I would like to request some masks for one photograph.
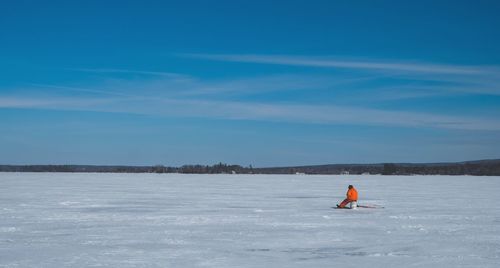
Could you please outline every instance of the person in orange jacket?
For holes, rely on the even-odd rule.
[[[349,185],[348,188],[348,190],[346,194],[346,199],[343,200],[340,205],[337,205],[338,208],[343,208],[348,204],[352,202],[357,202],[358,198],[358,194],[356,189],[352,186],[354,185]]]

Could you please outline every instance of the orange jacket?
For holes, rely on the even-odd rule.
[[[353,188],[348,190],[346,196],[347,194],[347,199],[357,201],[358,199],[358,195],[357,191],[353,186]]]

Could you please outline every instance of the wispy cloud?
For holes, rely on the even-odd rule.
[[[47,88],[60,90],[77,92],[90,93],[102,94],[107,95],[114,96],[127,97],[138,98],[140,97],[136,95],[132,95],[119,92],[104,90],[89,88],[71,87],[46,84],[38,84],[34,83],[36,84],[29,84],[35,87],[43,88]]]
[[[500,121],[489,118],[458,115],[454,116],[422,112],[411,112],[400,110],[366,108],[359,101],[365,96],[364,101],[396,100],[406,98],[417,98],[462,92],[485,91],[491,94],[500,93],[494,83],[496,77],[485,75],[490,69],[461,66],[405,64],[353,62],[330,62],[330,65],[365,70],[395,70],[401,67],[407,72],[426,77],[443,77],[456,76],[464,80],[430,82],[423,83],[404,78],[388,83],[386,79],[392,79],[392,74],[381,73],[364,74],[354,73],[329,75],[291,74],[280,74],[257,77],[243,77],[227,79],[202,79],[191,76],[159,75],[142,79],[111,79],[103,83],[99,81],[95,86],[79,87],[49,84],[32,84],[31,86],[45,89],[41,92],[35,90],[33,94],[19,90],[13,95],[0,94],[0,107],[91,111],[175,117],[191,117],[236,120],[250,120],[274,122],[287,122],[311,124],[329,124],[366,125],[471,130],[500,130]],[[231,55],[197,55],[190,55],[196,57],[213,57],[218,60],[251,61],[265,58],[261,61],[301,63],[280,58],[243,57]],[[305,102],[303,98],[312,90],[328,90],[328,100],[313,98]],[[297,98],[279,99],[280,94],[265,94],[277,91],[301,91]],[[151,72],[111,69],[96,69],[87,71],[106,73],[149,73]],[[257,98],[247,98],[249,94],[263,94]],[[476,79],[475,76],[490,77],[485,80]],[[373,87],[368,90],[362,88],[367,85]],[[66,92],[77,92],[80,94],[71,94]],[[307,65],[315,62],[305,61]],[[336,95],[337,90],[343,93]]]
[[[427,63],[423,62],[376,60],[354,60],[338,59],[326,56],[321,57],[317,56],[259,55],[230,54],[182,54],[178,56],[198,59],[231,62],[308,67],[322,68],[336,70],[349,70],[348,74],[343,71],[341,75],[354,75],[359,77],[372,75],[376,81],[389,84],[383,87],[371,85],[368,89],[379,90],[382,95],[384,94],[383,88],[391,88],[391,99],[401,99],[415,97],[462,94],[500,95],[500,66],[491,66]],[[429,83],[439,85],[428,85]]]
[[[180,54],[180,56],[194,58],[219,61],[238,62],[270,64],[296,66],[335,68],[357,69],[385,71],[408,72],[444,74],[481,74],[495,72],[499,73],[497,68],[481,66],[451,65],[427,63],[405,62],[374,61],[341,60],[330,57],[315,57],[311,56],[307,57],[301,56],[275,55],[256,55],[234,54]]]
[[[53,97],[49,98],[45,97],[8,97],[0,96],[0,108],[10,108],[33,109],[42,109],[65,110],[79,110],[81,109],[86,110],[90,107],[98,107],[102,105],[108,104],[117,100],[93,98],[93,99],[86,98],[86,99],[67,97],[66,98],[60,97]]]
[[[362,125],[385,126],[418,127],[471,130],[500,130],[500,121],[480,118],[437,115],[428,113],[413,113],[409,112],[371,109],[330,105],[269,104],[265,103],[217,102],[197,101],[192,103],[193,111],[197,111],[201,114],[210,115],[227,119],[238,119],[304,123],[315,124],[331,124]]]
[[[120,113],[173,117],[188,117],[235,120],[251,120],[273,122],[282,122],[312,124],[331,124],[386,126],[470,130],[481,130],[500,131],[500,121],[491,119],[457,116],[448,116],[424,113],[371,109],[330,105],[315,105],[255,103],[245,102],[171,99],[143,100],[106,99],[102,100],[98,99],[56,98],[49,99],[45,98],[8,98],[0,97],[0,108],[28,108],[62,110],[71,110]]]
[[[350,85],[369,80],[378,78],[381,76],[362,76],[354,78],[349,78],[332,76],[318,75],[284,74],[280,75],[273,75],[257,77],[251,77],[228,79],[224,80],[206,81],[192,80],[184,93],[186,95],[206,95],[229,94],[256,94],[269,92],[290,91],[297,91],[328,90],[334,87]]]
[[[68,70],[84,72],[97,73],[102,73],[107,74],[111,73],[124,74],[137,74],[141,75],[158,76],[163,76],[175,78],[182,78],[187,76],[178,73],[166,72],[153,71],[137,70],[119,69],[107,68],[98,68],[94,69],[88,68],[73,68]]]
[[[319,75],[283,74],[273,75],[249,77],[238,77],[227,79],[213,79],[207,80],[186,76],[182,79],[166,77],[152,79],[130,80],[119,80],[115,79],[101,83],[96,87],[79,87],[32,83],[27,85],[37,88],[52,89],[60,91],[66,91],[113,96],[136,98],[182,97],[186,98],[214,96],[216,97],[225,96],[263,94],[275,92],[292,91],[330,90],[335,87],[351,85],[358,83],[380,78],[380,75],[372,76],[346,77]]]

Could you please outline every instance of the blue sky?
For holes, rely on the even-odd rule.
[[[338,163],[427,162],[500,158],[500,4],[495,1],[125,1],[1,1],[0,10],[0,164],[88,164],[167,165],[227,163],[258,166],[300,165]]]

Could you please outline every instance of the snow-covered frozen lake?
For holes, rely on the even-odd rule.
[[[191,175],[169,174],[83,174],[57,173],[0,173],[0,267],[373,267],[498,267],[500,260],[500,177],[446,176],[318,176],[294,175]],[[359,191],[361,204],[380,204],[384,209],[339,210],[330,208],[343,199],[348,184],[353,184]]]

